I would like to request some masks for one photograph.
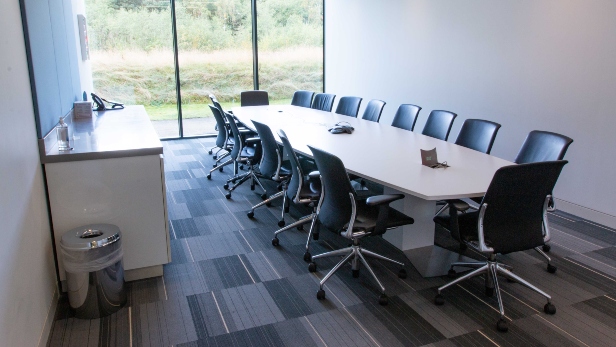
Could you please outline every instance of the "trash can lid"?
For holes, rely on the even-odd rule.
[[[109,224],[90,224],[73,229],[63,234],[61,241],[62,248],[67,249],[82,249],[84,250],[103,247],[116,242],[120,239],[120,230],[117,226]]]

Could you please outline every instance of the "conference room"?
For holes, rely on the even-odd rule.
[[[616,312],[615,212],[612,205],[613,147],[609,139],[615,125],[607,110],[613,109],[614,42],[611,3],[554,2],[350,1],[322,1],[322,62],[316,69],[319,83],[306,86],[274,82],[265,67],[275,55],[251,54],[253,85],[235,85],[232,92],[202,86],[203,103],[180,91],[191,82],[181,64],[192,59],[176,46],[177,119],[157,121],[162,109],[117,98],[91,77],[95,60],[81,60],[78,35],[71,50],[58,52],[58,41],[54,39],[56,63],[77,57],[70,83],[58,82],[59,109],[43,110],[42,103],[55,97],[46,93],[34,43],[13,38],[2,65],[11,66],[1,84],[13,86],[2,99],[20,134],[4,144],[21,158],[2,168],[12,185],[2,187],[9,230],[3,249],[0,331],[10,345],[154,345],[177,346],[225,345],[325,345],[421,345],[607,346],[613,343]],[[61,241],[64,232],[91,223],[115,224],[122,233],[125,302],[108,315],[83,319],[66,291],[70,286]],[[106,98],[89,119],[77,119],[72,108],[85,89]],[[71,150],[59,150],[55,144],[57,116],[67,108]],[[12,4],[4,25],[21,35],[20,7]],[[71,23],[84,11],[83,3],[64,1]],[[252,37],[252,52],[267,52],[268,40]],[[36,43],[36,25],[28,20],[29,38]],[[255,25],[260,2],[251,0]],[[202,116],[191,118],[192,107]],[[27,1],[21,3],[28,19]]]

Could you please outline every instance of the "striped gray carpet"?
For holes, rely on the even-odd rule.
[[[373,268],[387,289],[390,299],[389,306],[379,306],[376,286],[364,271],[359,278],[352,278],[349,265],[341,269],[326,285],[327,299],[322,301],[316,299],[318,281],[339,259],[319,260],[319,272],[311,274],[302,258],[307,231],[293,230],[280,235],[280,247],[274,248],[271,243],[281,204],[256,210],[254,219],[247,218],[246,211],[261,198],[246,184],[235,191],[232,200],[225,200],[222,186],[231,171],[215,172],[211,181],[204,178],[213,161],[207,150],[211,145],[210,138],[164,142],[168,204],[173,262],[164,267],[164,277],[128,283],[129,303],[124,309],[108,317],[92,320],[76,320],[70,312],[66,298],[60,299],[48,346],[424,346],[613,346],[616,339],[616,231],[561,212],[549,215],[554,235],[551,254],[558,269],[556,274],[547,273],[544,262],[535,251],[505,256],[501,260],[514,266],[517,273],[552,295],[557,312],[553,317],[543,313],[544,299],[517,284],[501,281],[506,314],[510,322],[509,333],[497,333],[495,325],[498,316],[496,299],[484,296],[483,280],[479,277],[444,291],[446,302],[444,306],[434,306],[433,300],[437,287],[447,282],[448,278],[422,278],[411,266],[407,266],[408,279],[397,279],[397,267],[373,261]],[[319,241],[313,244],[311,253],[316,254],[346,245],[346,240],[324,230]],[[404,255],[382,239],[373,238],[363,246],[404,262]],[[446,246],[452,243],[446,234],[439,230],[437,241]],[[306,211],[292,208],[288,223]],[[269,184],[270,193],[275,192],[275,186]]]

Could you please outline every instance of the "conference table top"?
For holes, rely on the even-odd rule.
[[[285,131],[294,149],[298,152],[311,157],[312,155],[307,145],[322,149],[339,157],[349,172],[405,193],[427,200],[440,200],[483,196],[494,174],[500,168],[514,163],[502,159],[444,141],[384,124],[317,110],[287,105],[272,105],[268,106],[238,107],[232,109],[238,120],[252,128],[251,119],[268,125],[276,135],[279,128]],[[422,165],[420,149],[428,150],[436,148],[439,163],[445,161],[451,167],[434,169]],[[327,129],[342,121],[347,122],[356,130],[351,134],[330,134]]]

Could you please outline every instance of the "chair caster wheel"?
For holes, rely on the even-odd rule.
[[[448,277],[451,278],[455,278],[457,277],[457,273],[454,269],[450,269],[447,274]]]
[[[298,227],[297,225],[297,230],[301,231],[305,230],[304,229],[303,225],[299,225]]]
[[[272,245],[276,247],[279,246],[279,239],[276,237],[275,236],[272,240]]]
[[[548,264],[547,266],[547,270],[548,272],[553,274],[554,273],[557,271],[557,267],[551,264]]]
[[[266,200],[267,198],[267,197],[266,193],[264,193],[260,196],[262,200]],[[254,190],[254,188],[251,189]]]
[[[323,289],[319,289],[317,293],[317,298],[318,300],[322,300],[325,299],[325,291]]]
[[[441,294],[437,294],[434,299],[434,301],[435,305],[440,306],[444,304],[444,298]]]
[[[254,191],[255,189],[255,185],[251,185],[250,187],[251,191]]]
[[[485,288],[485,295],[488,297],[492,297],[494,294],[494,288],[486,287]]]
[[[244,166],[242,165],[240,165],[239,168],[240,170],[244,170]]]
[[[548,244],[544,244],[542,247],[542,250],[547,253],[550,252],[551,248],[552,247]]]
[[[213,166],[213,168],[217,168],[218,165],[217,164],[213,164],[212,168]]]
[[[231,193],[228,193],[225,195],[226,199],[231,199]]]
[[[284,220],[279,220],[281,221],[278,221],[277,225],[280,227],[284,227],[286,223],[285,222]]]
[[[208,180],[211,180],[211,174],[209,174],[206,176]]]
[[[556,313],[556,309],[554,305],[552,303],[548,302],[544,307],[544,311],[547,315],[548,314],[552,315]]]
[[[229,184],[224,184],[223,187],[225,190],[229,189]]]
[[[208,153],[209,154],[211,155],[212,154],[212,150],[209,150]],[[215,158],[214,157],[214,159],[215,159]]]
[[[318,239],[319,241],[319,233],[313,233],[313,240],[317,241]]]
[[[506,320],[502,318],[498,320],[497,325],[497,330],[501,332],[507,332],[508,330],[508,324]]]
[[[235,184],[237,180],[236,178],[233,178],[231,181],[232,184]]]
[[[219,167],[218,171],[219,169],[219,172],[223,172],[223,167]]]
[[[271,207],[272,203],[271,205],[271,202],[267,202],[265,205],[268,207]]]
[[[353,278],[358,278],[359,276],[359,271],[358,269],[356,270],[352,270],[352,274]]]
[[[398,273],[398,277],[401,279],[406,279],[407,277],[407,273],[405,269],[400,269]]]
[[[317,266],[315,262],[310,262],[309,266],[308,268],[309,272],[316,272]]]
[[[389,305],[388,304],[388,298],[386,294],[381,294],[379,298],[379,304],[383,306]]]
[[[304,254],[303,258],[305,262],[311,262],[312,258],[310,252],[306,251]]]
[[[247,213],[247,217],[249,218],[253,218],[254,216],[254,211],[250,211]]]
[[[217,158],[216,154],[215,156],[214,154],[213,159],[216,160]],[[211,154],[211,153],[210,152],[210,154]]]

